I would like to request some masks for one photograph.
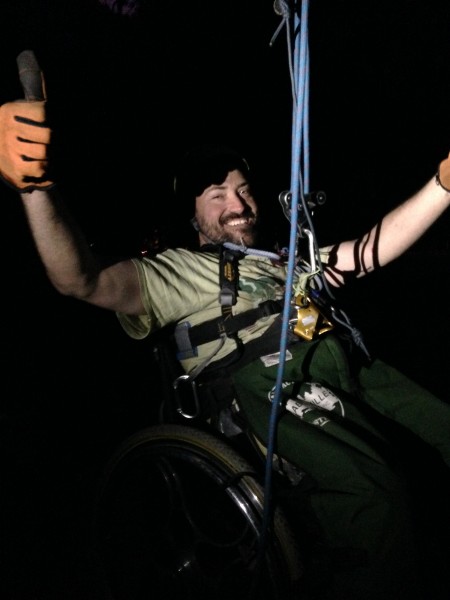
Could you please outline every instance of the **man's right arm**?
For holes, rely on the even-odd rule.
[[[82,300],[103,308],[134,315],[146,314],[141,299],[137,270],[131,260],[120,261],[112,265],[104,266],[91,250],[83,234],[67,208],[56,186],[46,190],[36,190],[20,194],[31,231],[39,254],[51,282],[60,293]]]
[[[0,106],[0,178],[20,194],[31,231],[38,251],[51,282],[60,293],[115,311],[135,315],[145,314],[140,295],[138,274],[133,262],[129,260],[107,265],[94,255],[80,229],[69,212],[49,172],[49,149],[52,133],[47,120],[46,99],[44,79],[34,58],[29,52],[20,61],[19,73],[26,99],[7,103]]]

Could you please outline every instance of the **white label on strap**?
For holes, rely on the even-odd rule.
[[[279,364],[280,356],[280,352],[276,352],[276,353],[271,354],[260,357],[263,363],[266,367],[270,367]],[[287,361],[292,359],[292,355],[289,350],[286,351],[285,360]]]

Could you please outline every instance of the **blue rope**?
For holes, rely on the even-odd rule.
[[[308,0],[303,0],[301,7],[301,18],[295,13],[293,19],[294,33],[299,32],[299,42],[294,47],[293,92],[292,155],[291,164],[291,192],[292,198],[289,252],[283,313],[283,317],[278,370],[269,427],[266,462],[263,524],[261,533],[260,548],[261,565],[265,550],[267,533],[271,519],[271,507],[272,470],[276,432],[281,404],[282,386],[289,334],[289,322],[291,311],[291,292],[293,285],[296,259],[298,228],[298,199],[308,193],[309,187],[309,114],[308,108],[309,96],[309,60],[308,37],[308,14],[309,4]],[[282,1],[278,3],[283,7],[283,16],[287,30],[289,27],[289,16],[286,10],[287,4]],[[291,51],[289,46],[289,56]]]

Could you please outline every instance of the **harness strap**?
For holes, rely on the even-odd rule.
[[[257,308],[246,311],[237,315],[233,315],[229,318],[225,319],[221,316],[191,327],[188,322],[180,323],[175,329],[174,335],[177,346],[179,358],[185,358],[196,356],[196,347],[203,344],[218,339],[224,332],[229,338],[236,334],[241,330],[255,323],[259,318],[282,312],[282,306],[280,302],[272,300],[268,300],[260,304]]]
[[[240,330],[250,326],[260,318],[281,312],[282,308],[280,302],[269,300],[260,304],[257,308],[246,311],[224,321],[222,317],[219,317],[192,327],[189,330],[189,337],[192,345],[200,345],[218,338],[221,333],[225,333],[229,336],[236,333]]]
[[[278,352],[280,348],[280,337],[282,333],[282,315],[279,314],[267,331],[259,337],[245,344],[245,351],[243,355],[236,350],[230,354],[217,361],[212,362],[201,374],[201,382],[216,381],[219,372],[223,377],[232,375],[231,374],[262,356]],[[304,341],[292,332],[288,332],[288,345],[301,343]]]
[[[228,320],[232,315],[232,306],[236,304],[238,294],[239,278],[238,261],[243,255],[242,253],[233,251],[221,246],[220,249],[220,289],[219,300],[222,310],[223,318]]]

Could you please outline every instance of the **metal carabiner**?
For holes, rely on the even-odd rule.
[[[185,418],[192,419],[198,417],[200,414],[200,406],[195,379],[192,379],[189,374],[183,374],[178,377],[173,383],[173,387],[177,400],[177,412]],[[183,407],[183,401],[178,388],[180,383],[190,381],[191,385],[191,389],[194,402],[195,411],[192,413],[185,411]]]

